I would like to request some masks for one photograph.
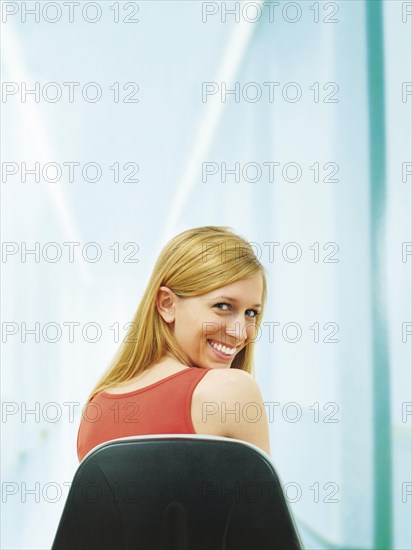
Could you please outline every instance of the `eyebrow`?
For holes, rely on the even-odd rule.
[[[238,303],[238,300],[235,298],[233,298],[225,296],[216,296],[218,297],[214,297],[213,300],[222,299],[229,301],[235,302]],[[256,304],[251,307],[261,307],[261,304]]]

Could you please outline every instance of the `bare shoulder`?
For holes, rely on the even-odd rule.
[[[237,369],[213,369],[206,374],[197,385],[193,393],[191,408],[192,423],[196,433],[216,435],[243,440],[253,444],[259,447],[270,456],[270,449],[268,421],[259,386],[253,376],[245,371]]]
[[[259,387],[255,379],[252,375],[245,371],[238,369],[226,368],[228,369],[212,369],[201,380],[196,388],[197,393],[205,398],[226,399],[238,397],[239,399],[244,398],[249,398],[253,395],[260,394]]]

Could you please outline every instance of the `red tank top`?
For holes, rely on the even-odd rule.
[[[194,367],[184,369],[162,379],[143,388],[130,392],[118,394],[111,394],[104,391],[97,393],[93,398],[83,409],[77,437],[77,454],[80,462],[88,452],[96,446],[111,439],[136,435],[195,433],[191,417],[191,403],[193,391],[198,383],[211,368],[198,368]]]

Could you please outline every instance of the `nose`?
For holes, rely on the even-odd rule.
[[[248,340],[251,340],[255,338],[256,330],[255,322],[251,319],[240,313],[239,315],[233,317],[231,321],[225,323],[225,333],[229,338],[237,343],[242,343]]]

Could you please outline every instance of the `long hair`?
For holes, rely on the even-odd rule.
[[[189,358],[179,346],[172,332],[157,310],[156,299],[160,286],[167,286],[180,298],[198,296],[259,273],[263,280],[262,306],[255,325],[258,333],[259,331],[267,294],[267,286],[265,269],[255,256],[252,246],[242,237],[234,233],[231,228],[222,226],[201,226],[184,231],[173,238],[164,246],[157,260],[148,284],[128,331],[109,367],[100,379],[89,396],[88,403],[96,393],[131,379],[168,354],[187,366],[191,366]],[[254,341],[250,341],[234,358],[231,367],[244,370],[253,375],[253,361]]]

